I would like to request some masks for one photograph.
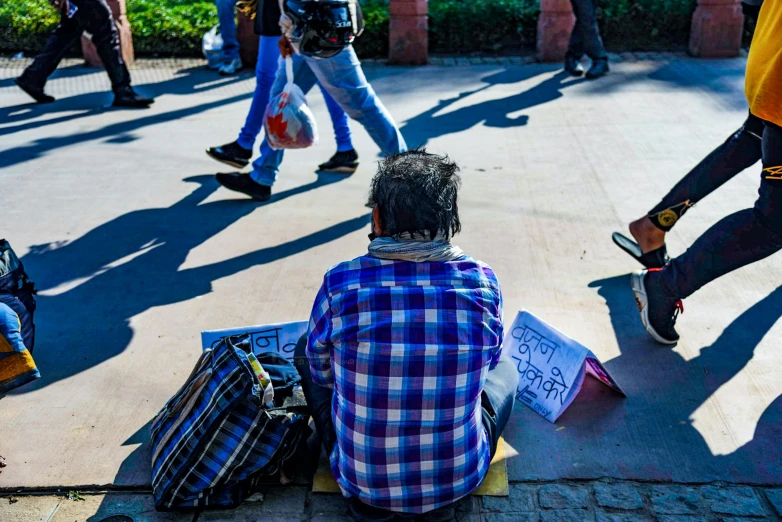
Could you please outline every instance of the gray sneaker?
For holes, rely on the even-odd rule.
[[[240,58],[235,58],[223,64],[219,69],[219,75],[232,75],[236,73],[244,67]]]

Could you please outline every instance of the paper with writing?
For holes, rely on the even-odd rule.
[[[517,316],[511,328],[506,330],[506,336],[503,345],[503,353],[515,361],[520,378],[516,398],[551,422],[555,422],[560,415],[572,402],[580,390],[587,372],[610,387],[624,394],[593,353],[581,344],[565,335],[527,311],[523,309]]]
[[[294,322],[253,326],[207,331],[201,332],[203,350],[216,346],[223,337],[244,334],[250,334],[254,354],[272,351],[278,353],[287,359],[292,360],[295,347],[299,339],[308,330],[308,321]]]

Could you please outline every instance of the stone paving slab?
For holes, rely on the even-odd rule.
[[[593,349],[629,395],[623,400],[591,382],[555,426],[519,405],[508,429],[510,479],[513,483],[607,478],[684,484],[725,483],[779,487],[782,474],[782,351],[782,323],[782,257],[775,256],[727,276],[686,301],[678,327],[683,339],[673,350],[654,345],[641,328],[627,281],[636,264],[612,245],[609,235],[651,207],[684,173],[740,125],[747,111],[742,92],[744,60],[663,59],[616,62],[610,76],[595,82],[568,78],[554,65],[437,66],[420,68],[368,67],[366,72],[410,143],[449,153],[463,166],[462,210],[464,227],[458,246],[493,266],[503,286],[506,315],[525,307]],[[318,92],[309,97],[323,136],[319,146],[287,154],[272,203],[259,206],[217,187],[211,175],[228,169],[205,157],[204,148],[233,140],[245,117],[255,79],[248,73],[223,79],[198,67],[133,69],[138,89],[159,96],[148,111],[109,110],[106,74],[76,66],[60,69],[47,87],[60,100],[49,106],[35,106],[10,82],[20,69],[0,69],[0,192],[3,198],[2,232],[16,248],[40,289],[35,356],[44,378],[0,400],[0,452],[9,462],[0,475],[0,488],[108,485],[144,487],[149,484],[148,422],[179,386],[198,357],[200,330],[306,318],[325,269],[365,251],[368,217],[364,203],[378,150],[361,127],[352,126],[363,164],[353,177],[317,176],[313,168],[334,152],[325,106]],[[669,237],[669,250],[676,255],[719,218],[755,202],[759,169],[753,166],[690,211]],[[698,493],[696,505],[707,510],[706,499]],[[766,513],[769,500],[757,497]]]
[[[511,502],[500,503],[501,499],[468,497],[457,505],[456,522],[518,522],[581,521],[614,522],[667,521],[684,522],[698,520],[709,522],[751,520],[780,521],[770,501],[774,494],[772,489],[755,487],[716,485],[693,486],[687,490],[696,509],[670,510],[673,501],[663,504],[655,502],[660,488],[675,488],[679,486],[660,486],[628,481],[592,481],[579,483],[533,484],[512,484]],[[156,522],[161,521],[184,522],[192,520],[192,515],[155,512],[151,495],[143,493],[106,492],[95,494],[83,493],[83,501],[67,500],[64,495],[14,496],[14,503],[9,503],[10,496],[0,496],[0,520],[11,522],[42,520],[57,522],[83,521],[98,522],[109,515],[123,514],[132,516],[136,522]],[[266,488],[236,509],[204,512],[198,520],[205,522],[236,521],[256,522],[276,521],[329,522],[346,522],[351,520],[345,502],[340,495],[312,494],[304,487]],[[633,502],[605,506],[600,497],[626,498],[630,492]],[[552,504],[551,493],[556,491],[557,501]],[[716,494],[720,499],[718,505],[713,502]],[[394,522],[401,522],[406,519],[397,517]]]

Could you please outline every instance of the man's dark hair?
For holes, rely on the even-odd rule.
[[[458,166],[446,156],[427,153],[425,149],[421,148],[391,156],[381,161],[376,174],[372,180],[368,205],[372,207],[379,206],[381,224],[386,235],[393,236],[404,233],[421,234],[428,233],[432,240],[439,232],[449,238],[458,233],[461,229],[457,205],[457,194],[461,184]]]

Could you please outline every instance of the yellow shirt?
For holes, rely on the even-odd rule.
[[[752,114],[760,118],[782,126],[782,0],[765,0],[761,8],[748,59],[746,73],[745,92]]]

